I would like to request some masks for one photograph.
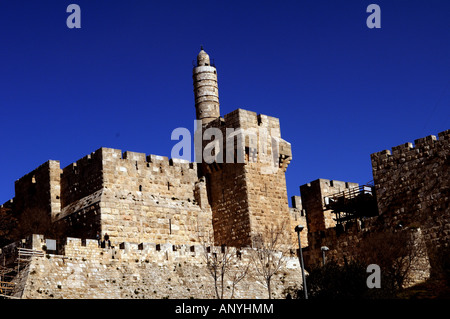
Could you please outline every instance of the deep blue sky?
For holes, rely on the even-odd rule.
[[[287,171],[288,196],[299,195],[299,185],[321,178],[366,183],[372,179],[370,154],[450,128],[450,0],[394,1],[371,0],[293,1],[198,1],[28,0],[1,0],[0,5],[0,105],[1,114],[0,203],[14,197],[14,181],[50,159],[60,160],[62,168],[103,146],[119,149],[168,156],[176,142],[169,138],[176,126],[192,129],[195,115],[192,81],[192,64],[202,43],[218,67],[221,114],[226,114],[239,107],[280,118],[282,138],[292,143],[293,159]],[[381,29],[368,29],[366,8],[371,2],[381,6]],[[74,2],[81,7],[81,29],[68,29],[66,7]]]

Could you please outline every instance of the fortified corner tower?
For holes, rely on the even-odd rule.
[[[219,106],[217,71],[211,64],[209,55],[202,48],[197,57],[197,62],[193,70],[193,80],[197,120],[201,120],[202,144],[201,152],[196,154],[204,155],[204,150],[209,154],[205,146],[212,140],[220,145],[220,151],[214,150],[214,161],[207,161],[203,155],[198,171],[200,176],[205,176],[208,199],[212,212],[215,244],[240,247],[255,246],[263,236],[269,237],[272,230],[282,232],[280,242],[285,247],[295,245],[295,234],[291,225],[286,187],[285,172],[292,156],[290,144],[281,138],[279,119],[242,109],[238,109],[221,117]],[[219,138],[213,133],[214,139],[205,137],[210,128],[219,129],[222,134]],[[240,133],[229,139],[229,130]],[[262,151],[261,145],[266,148]]]

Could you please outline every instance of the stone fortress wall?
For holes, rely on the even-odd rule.
[[[285,172],[292,157],[290,144],[281,139],[279,120],[276,118],[241,109],[237,109],[229,114],[211,121],[204,127],[204,131],[210,128],[217,128],[221,129],[224,144],[223,163],[202,164],[202,171],[207,179],[208,188],[213,216],[213,222],[217,244],[226,241],[237,246],[247,246],[252,245],[255,234],[269,232],[273,226],[278,229],[285,228],[283,237],[288,245],[292,244],[290,233],[294,230],[291,225],[286,187]],[[234,138],[233,146],[226,145],[229,129],[234,130],[242,129],[245,133],[242,142],[242,151],[244,163],[239,163],[238,152],[238,138]],[[278,155],[272,149],[272,137],[277,138]],[[267,158],[263,157],[260,151],[261,142],[267,146],[266,152]],[[250,143],[250,136],[252,132],[257,139],[256,143]],[[226,159],[231,152],[232,163],[228,163]],[[267,137],[259,134],[260,130],[267,132]]]
[[[42,209],[52,216],[54,221],[62,221],[68,224],[68,236],[80,236],[94,239],[98,230],[103,235],[107,232],[114,242],[131,241],[137,242],[169,240],[174,243],[198,241],[198,232],[212,232],[211,219],[211,211],[206,207],[200,208],[196,200],[197,166],[193,163],[188,163],[181,160],[141,153],[126,152],[122,154],[121,150],[102,148],[60,170],[58,161],[49,161],[16,182],[16,195],[15,200],[17,213],[27,209],[33,210]]]
[[[305,252],[305,263],[309,268],[322,263],[322,254],[321,247],[326,246],[330,249],[326,254],[328,259],[334,259],[340,263],[351,260],[357,253],[358,246],[369,234],[378,233],[391,233],[399,229],[409,230],[418,242],[424,242],[427,248],[428,265],[416,270],[419,275],[416,279],[425,279],[433,270],[434,257],[436,249],[450,246],[450,212],[449,208],[450,180],[449,172],[450,136],[450,129],[438,134],[439,140],[434,135],[416,140],[414,147],[411,142],[392,148],[392,153],[388,150],[371,154],[376,200],[378,207],[379,216],[365,218],[363,222],[353,221],[346,224],[343,233],[338,230],[332,216],[332,211],[325,206],[325,198],[346,188],[358,186],[358,184],[320,179],[307,184],[300,187],[302,206],[306,213],[308,228],[308,246]]]
[[[12,202],[16,211],[21,213],[28,209],[38,210],[42,210],[53,216],[61,212],[61,173],[59,161],[49,160],[38,167],[15,182],[15,196]]]
[[[247,138],[244,143],[245,160],[241,163],[203,162],[199,164],[165,157],[106,148],[102,148],[61,169],[59,161],[49,161],[16,182],[15,211],[19,214],[26,210],[44,210],[56,222],[68,224],[68,236],[94,238],[99,231],[103,237],[107,232],[113,242],[154,242],[165,241],[175,243],[198,242],[200,238],[213,234],[215,243],[238,247],[253,246],[255,237],[276,228],[284,227],[281,239],[287,247],[298,246],[291,220],[295,221],[296,217],[290,213],[286,188],[285,172],[292,158],[291,144],[281,139],[279,119],[249,111],[238,109],[221,117],[219,108],[217,74],[215,67],[211,65],[208,54],[201,50],[197,58],[197,65],[193,71],[194,90],[197,118],[202,123],[202,134],[209,128],[221,129],[225,138],[228,129],[241,129],[254,133],[258,140],[256,148]],[[224,144],[224,162],[228,154],[237,153],[237,137],[233,146],[228,150]],[[275,138],[277,151],[271,150]],[[261,128],[266,134],[263,138],[259,135]],[[261,142],[268,147],[264,150],[260,148]]]
[[[323,231],[329,228],[332,228],[336,226],[335,217],[330,210],[325,209],[325,197],[359,186],[357,183],[344,182],[340,181],[321,179],[319,179],[307,184],[300,186],[300,190],[303,208],[307,212],[306,216],[309,232],[316,232]]]
[[[178,297],[214,297],[211,287],[206,289],[209,278],[204,264],[198,257],[198,244],[234,247],[244,252],[253,249],[256,239],[268,240],[272,236],[277,235],[279,250],[289,254],[290,262],[281,272],[282,279],[274,290],[277,297],[282,297],[282,290],[301,279],[299,272],[289,283],[285,278],[298,261],[294,254],[298,244],[293,228],[306,217],[298,208],[289,208],[286,187],[285,173],[292,156],[290,144],[281,139],[280,124],[277,118],[239,109],[220,117],[217,72],[205,51],[200,51],[193,72],[194,90],[197,119],[201,121],[202,134],[209,128],[220,129],[226,138],[228,129],[241,129],[255,134],[258,144],[251,144],[248,136],[242,145],[245,158],[240,162],[226,163],[227,154],[235,157],[238,151],[237,137],[232,147],[224,145],[224,161],[194,163],[158,156],[106,148],[102,148],[61,169],[59,161],[49,161],[17,181],[15,186],[16,196],[10,204],[16,213],[43,211],[56,223],[65,225],[67,230],[64,236],[86,238],[86,246],[80,245],[80,240],[68,239],[63,257],[35,258],[31,264],[29,274],[24,285],[24,296],[28,298],[44,297],[41,292],[46,291],[46,296],[63,297],[136,297],[131,293],[125,292],[136,285],[127,275],[129,269],[146,283],[138,289],[140,296],[147,298]],[[266,298],[265,288],[249,277],[244,291],[235,296],[245,298]],[[99,233],[102,237],[108,234],[115,249],[102,250],[93,239]],[[117,288],[116,283],[121,283],[123,290]],[[305,230],[302,235],[306,246]],[[144,287],[154,287],[151,292]],[[261,128],[266,135],[260,136]]]
[[[211,291],[205,288],[208,281],[204,266],[197,256],[196,246],[207,240],[210,245],[226,245],[246,250],[256,245],[258,236],[283,225],[280,239],[287,251],[299,248],[294,226],[301,224],[306,227],[300,234],[306,264],[309,268],[322,262],[321,246],[329,246],[328,256],[340,262],[351,259],[355,254],[355,248],[369,233],[393,230],[401,224],[407,228],[421,230],[415,236],[425,239],[432,267],[434,262],[433,249],[448,245],[450,233],[449,192],[449,130],[439,133],[439,139],[431,136],[405,144],[371,155],[376,197],[380,216],[367,218],[363,224],[347,222],[344,233],[338,232],[332,211],[326,208],[325,197],[357,187],[356,183],[319,179],[300,187],[301,197],[293,196],[291,209],[288,203],[285,174],[292,157],[291,144],[281,138],[280,124],[277,118],[239,109],[220,117],[217,72],[202,49],[193,70],[194,90],[197,118],[201,123],[202,134],[210,128],[220,129],[226,142],[227,129],[243,129],[259,137],[257,147],[247,138],[243,142],[244,163],[226,163],[227,154],[236,160],[238,152],[237,143],[230,147],[224,145],[223,161],[195,163],[159,156],[107,148],[102,148],[61,169],[59,161],[50,160],[15,182],[15,198],[4,204],[17,214],[41,211],[51,216],[53,221],[67,226],[66,237],[88,238],[84,241],[69,239],[65,246],[65,255],[33,259],[23,294],[28,297],[108,297],[115,298],[143,296],[147,298],[178,297],[212,297]],[[115,249],[102,251],[94,240],[98,231],[103,238],[107,232]],[[254,298],[264,295],[258,284],[247,282],[252,292],[238,296]],[[268,134],[263,138],[258,134],[261,129]],[[281,285],[276,291],[277,296],[281,296]],[[176,280],[178,285],[167,284],[171,280]],[[189,290],[181,291],[185,282]],[[261,142],[268,146],[261,151]],[[146,290],[145,285],[155,289]]]
[[[400,224],[404,226],[412,225],[421,228],[428,249],[432,270],[434,265],[436,253],[441,247],[450,247],[450,130],[438,133],[438,138],[433,135],[418,139],[411,143],[406,143],[392,148],[392,152],[386,150],[371,155],[373,172],[380,216],[385,216],[385,225],[392,228]]]
[[[245,264],[250,256],[252,242],[247,240],[253,234],[266,229],[278,219],[287,223],[284,235],[287,240],[287,264],[273,279],[273,297],[284,298],[286,289],[300,286],[301,276],[298,259],[295,253],[296,237],[288,233],[304,217],[298,208],[289,209],[284,174],[290,158],[281,160],[276,175],[262,175],[260,171],[261,163],[248,163],[249,150],[245,163],[218,167],[217,163],[204,167],[177,159],[107,148],[102,148],[61,169],[59,161],[48,161],[16,182],[16,198],[4,204],[14,207],[15,212],[43,210],[57,223],[65,223],[68,237],[61,255],[48,254],[44,257],[34,257],[26,274],[22,274],[23,298],[214,298],[213,284],[206,268],[201,244],[216,245],[220,228],[212,221],[227,221],[229,229],[221,234],[236,230],[236,245],[241,251]],[[253,272],[241,283],[234,294],[235,298],[267,298],[267,289],[255,278],[257,273]],[[249,121],[256,129],[262,122],[279,125],[278,119],[243,110],[239,110],[226,117],[239,127]],[[97,233],[110,235],[113,249],[99,248],[95,237]],[[42,250],[43,236],[36,236],[33,249]],[[290,150],[290,144],[283,143],[283,150]],[[199,168],[208,170],[206,174],[199,174]],[[242,216],[235,215],[239,210],[243,212]],[[230,296],[229,284],[225,293]]]
[[[17,291],[16,297],[38,299],[42,298],[89,299],[162,299],[167,298],[190,299],[215,299],[214,282],[206,267],[205,247],[201,245],[183,245],[143,243],[122,243],[111,249],[99,247],[96,240],[73,238],[67,238],[63,253],[58,255],[50,254],[40,257],[34,257],[28,267],[22,284],[23,290]],[[252,267],[248,275],[233,288],[233,282],[227,277],[224,298],[254,299],[267,298],[267,289],[260,281]],[[299,261],[296,256],[286,256],[286,265],[273,279],[273,298],[284,298],[288,287],[299,287],[301,279]],[[239,258],[231,264],[236,271],[244,269],[252,257],[250,248],[239,250],[233,250],[233,254],[239,253]],[[45,240],[43,235],[33,235],[31,246],[34,250],[42,250]],[[210,254],[217,251],[217,247],[210,247]]]
[[[286,189],[285,172],[290,159],[290,144],[280,143],[281,155],[280,166],[274,174],[262,174],[261,169],[271,163],[248,162],[248,152],[245,164],[222,164],[220,168],[215,163],[209,166],[205,178],[198,178],[197,164],[165,157],[106,148],[102,148],[61,169],[59,161],[50,160],[15,182],[16,197],[12,200],[18,213],[28,210],[43,210],[56,221],[68,223],[68,236],[95,238],[97,231],[103,235],[107,232],[113,241],[154,241],[169,240],[173,242],[197,242],[199,233],[212,233],[214,211],[217,239],[222,234],[226,239],[232,231],[240,246],[251,245],[250,236],[261,231],[275,221],[284,222],[287,231],[293,229],[291,219],[296,217],[290,214]],[[250,128],[248,124],[253,119],[253,128],[258,128],[258,118],[262,117],[273,127],[278,125],[278,119],[239,109],[226,117],[233,126]],[[291,236],[293,246],[297,244],[295,234]]]

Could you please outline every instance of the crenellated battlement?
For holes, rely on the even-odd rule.
[[[102,154],[101,149],[99,149],[83,157],[72,163],[63,168],[63,173],[65,173],[69,171],[76,171],[85,167],[92,165],[92,163],[96,162],[100,162],[101,164]]]
[[[416,139],[414,142],[415,143],[415,147],[418,148],[428,146],[433,146],[437,139],[436,136],[432,135],[430,135],[423,138]]]
[[[427,151],[431,151],[436,148],[446,145],[448,145],[450,138],[450,130],[446,130],[438,134],[438,139],[435,135],[431,135],[421,138],[415,140],[414,144],[410,142],[399,145],[394,147],[390,150],[385,150],[371,154],[372,161],[379,161],[384,162],[389,161],[393,161],[397,159],[406,157],[410,158],[412,157],[416,157],[415,154]]]
[[[36,168],[32,171],[24,175],[20,178],[15,181],[15,183],[19,183],[27,181],[32,181],[36,174],[40,174],[42,172],[47,172],[51,170],[55,170],[60,170],[60,161],[54,160],[48,160]]]
[[[151,154],[148,155],[143,153],[128,151],[123,152],[119,149],[105,148],[103,147],[66,166],[63,170],[78,170],[86,166],[91,165],[93,161],[120,161],[118,160],[137,162],[142,165],[147,164],[157,164],[161,166],[168,167],[176,166],[185,168],[186,169],[196,169],[195,163],[180,159],[174,158],[174,159],[163,156]],[[25,176],[32,175],[33,171]],[[47,162],[38,167],[45,166]],[[60,161],[53,161],[58,163]]]
[[[300,186],[302,208],[306,211],[306,218],[308,233],[312,233],[325,230],[336,226],[335,216],[330,209],[326,208],[326,197],[342,192],[348,191],[348,190],[359,186],[358,183],[324,179],[318,179]]]
[[[60,201],[60,183],[62,170],[60,168],[60,161],[50,160],[41,165],[37,168],[15,181],[15,199],[14,208],[17,213],[21,213],[28,209],[33,210],[37,213],[39,211],[45,212],[52,216],[60,212],[61,208]]]
[[[227,286],[224,291],[224,296],[228,298],[267,298],[267,289],[259,283],[258,270],[252,260],[255,255],[255,250],[251,248],[240,249],[231,247],[224,248],[213,246],[189,244],[175,245],[167,242],[155,243],[142,243],[124,242],[111,248],[100,248],[97,240],[68,237],[62,244],[61,249],[39,253],[30,259],[21,298],[103,298],[108,299],[141,298],[145,299],[178,298],[182,299],[193,298],[215,298],[215,285],[208,268],[209,261],[226,253],[228,269],[225,276]],[[291,251],[284,256],[282,267],[272,280],[272,298],[285,298],[286,289],[300,286],[300,267],[298,257]],[[46,241],[43,235],[33,235],[31,241],[27,241],[28,247],[38,252],[44,252]],[[247,273],[239,282],[233,282],[233,290],[230,286],[235,274]],[[274,252],[277,258],[283,256],[281,252]],[[12,250],[5,249],[3,253],[8,253]]]
[[[190,261],[205,262],[206,255],[221,254],[225,253],[225,248],[221,246],[195,244],[191,243],[186,244],[158,243],[151,243],[145,242],[141,243],[127,242],[123,242],[116,246],[103,248],[96,239],[90,239],[67,237],[59,251],[47,251],[47,253],[68,258],[75,258],[92,261],[97,260],[113,259],[117,261],[134,262],[156,262],[173,261],[181,259],[189,259]],[[231,256],[238,256],[239,260],[249,262],[255,249],[248,247],[241,248],[231,247],[227,247],[226,253]],[[45,236],[35,234],[30,237],[28,244],[33,250],[46,252],[46,241]],[[291,252],[284,257],[288,263],[288,269],[299,269],[300,265],[296,256]],[[282,255],[282,251],[277,254]]]
[[[446,130],[442,132],[438,133],[438,136],[439,140],[450,140],[450,129]]]
[[[213,153],[224,155],[222,161],[195,163],[175,158],[126,150],[102,147],[61,169],[59,162],[49,161],[18,181],[16,193],[19,204],[33,212],[37,209],[44,209],[51,214],[54,225],[61,226],[61,237],[67,238],[58,251],[66,257],[86,266],[84,259],[109,264],[111,260],[119,260],[125,265],[144,260],[151,262],[169,261],[174,258],[192,258],[193,265],[205,248],[200,245],[204,234],[212,234],[211,246],[207,248],[209,254],[220,253],[222,244],[231,247],[251,247],[255,238],[266,233],[269,226],[283,232],[280,247],[297,247],[290,223],[305,219],[296,212],[290,213],[287,198],[285,172],[292,158],[291,144],[281,138],[280,123],[278,118],[242,109],[237,109],[221,118],[219,108],[217,74],[206,53],[202,50],[193,73],[197,119],[202,121],[201,130],[213,129],[217,136],[219,129],[225,144],[222,151]],[[108,234],[113,248],[101,248],[96,240],[81,238],[96,238]],[[208,142],[204,135],[200,137],[205,147]],[[239,257],[245,259],[246,250],[242,250]],[[37,241],[45,240],[38,236]],[[62,269],[67,270],[63,262]]]
[[[278,118],[273,117],[242,109],[239,108],[227,114],[223,117],[222,126],[229,128],[256,129],[254,128],[265,128],[269,129],[269,133],[273,135],[278,138],[281,138],[280,129],[280,123]]]
[[[195,241],[192,226],[189,220],[198,218],[211,229],[210,211],[205,195],[201,209],[198,205],[195,190],[198,179],[197,164],[184,160],[162,156],[102,147],[61,169],[59,161],[48,161],[18,180],[15,185],[17,202],[15,211],[45,211],[51,216],[53,221],[64,222],[68,227],[68,236],[95,236],[97,231],[107,232],[117,241],[136,238],[151,240],[171,238],[176,243],[182,241]]]
[[[280,167],[284,173],[292,158],[291,144],[281,138],[280,125],[279,119],[277,118],[242,109],[237,109],[223,116],[209,122],[205,129],[210,128],[221,128],[224,139],[232,132],[228,129],[243,129],[244,143],[248,153],[250,145],[256,145],[257,142],[256,152],[252,155],[257,157],[261,146],[260,143],[264,143],[262,147],[267,148],[268,154],[272,154],[272,148],[275,144],[272,138],[276,139],[278,149],[280,166]],[[248,156],[252,156],[251,154],[247,154]],[[253,143],[249,141],[252,139]],[[236,144],[234,144],[235,148],[236,150]]]
[[[438,138],[432,135],[417,139],[413,143],[406,143],[393,147],[392,151],[386,150],[371,155],[373,175],[379,214],[383,216],[383,220],[390,221],[385,223],[386,228],[404,227],[410,225],[421,225],[425,239],[428,247],[437,247],[447,245],[449,238],[447,228],[449,228],[448,183],[450,179],[448,165],[448,155],[450,151],[450,129],[438,134]],[[442,225],[441,230],[436,233],[437,225]],[[430,259],[434,258],[431,250]]]
[[[0,206],[2,208],[11,208],[14,202],[14,198],[13,198],[9,200],[4,203]]]
[[[196,170],[196,164],[185,160],[152,154],[148,154],[136,152],[127,151],[123,152],[118,149],[102,148],[92,154],[98,152],[102,152],[102,159],[105,161],[115,161],[120,162],[121,159],[124,162],[130,161],[137,165],[150,167],[152,164],[167,168],[172,167],[178,167],[186,169]]]
[[[279,118],[238,108],[224,116],[220,116],[217,71],[202,48],[193,71],[196,118],[202,122],[193,139],[204,147],[214,141],[224,143],[221,149],[201,149],[202,154],[194,154],[203,156],[203,161],[198,163],[152,154],[102,147],[61,169],[59,161],[47,161],[15,182],[15,200],[3,205],[18,214],[48,213],[55,228],[56,246],[42,235],[34,235],[9,247],[6,252],[25,245],[40,253],[30,261],[23,296],[27,298],[55,297],[60,298],[189,298],[214,298],[215,294],[207,258],[221,256],[226,248],[237,259],[231,268],[238,268],[248,262],[249,278],[240,282],[235,298],[260,298],[266,296],[264,285],[256,284],[257,272],[255,263],[249,262],[259,238],[271,238],[276,233],[278,247],[286,248],[286,265],[274,278],[273,297],[282,297],[288,287],[297,289],[300,280],[298,258],[293,253],[300,237],[307,264],[312,265],[322,261],[322,245],[329,247],[327,256],[344,263],[356,254],[355,246],[371,232],[416,228],[418,224],[429,247],[448,245],[450,230],[448,200],[450,130],[417,139],[371,155],[375,187],[360,186],[356,183],[324,179],[318,179],[300,187],[301,197],[294,198],[292,209],[288,203],[285,172],[292,158],[292,144],[282,139]],[[108,234],[110,241],[106,246],[95,238],[105,238]],[[304,226],[300,235],[293,231],[298,224]],[[19,238],[26,237],[28,230],[23,230]],[[211,235],[208,245],[202,241]],[[234,283],[225,289],[235,290]]]

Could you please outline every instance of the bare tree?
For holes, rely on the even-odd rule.
[[[229,272],[228,270],[230,281],[231,279],[232,287],[231,294],[230,298],[233,299],[237,284],[244,279],[247,275],[249,271],[250,267],[250,260],[242,260],[242,254],[239,250],[235,250],[235,256],[233,262],[233,263],[230,264]]]
[[[202,252],[208,272],[212,278],[214,283],[214,290],[217,299],[223,299],[225,295],[225,289],[230,286],[226,283],[231,282],[229,298],[233,299],[238,283],[242,281],[247,275],[250,267],[250,260],[243,260],[241,257],[241,252],[234,247],[228,246],[225,243],[220,246],[215,245],[214,236],[210,231],[202,232],[201,233],[197,227],[198,239],[202,247]]]
[[[266,228],[263,232],[258,234],[253,237],[252,261],[255,267],[255,272],[258,279],[267,287],[269,299],[272,299],[272,279],[280,270],[285,265],[286,254],[283,253],[285,241],[286,227],[286,223],[282,223],[279,225],[274,225],[270,228]]]
[[[408,282],[417,270],[422,271],[429,265],[427,255],[426,246],[420,233],[420,229],[406,229],[393,232],[388,231],[384,232],[373,233],[360,242],[357,252],[357,257],[359,261],[365,264],[376,264],[380,266],[382,273],[387,280],[389,280],[395,290],[403,288]]]

